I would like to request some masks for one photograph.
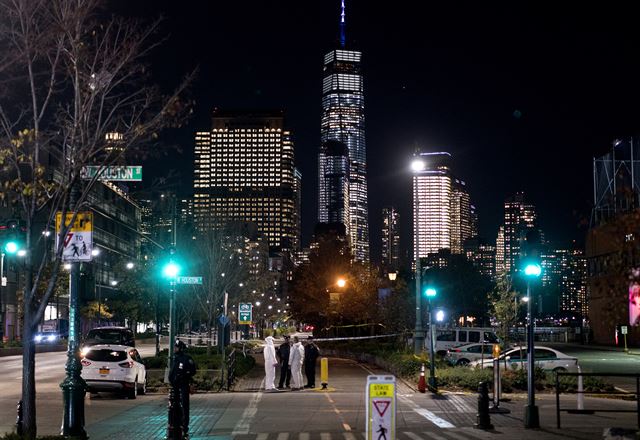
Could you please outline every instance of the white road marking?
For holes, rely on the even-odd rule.
[[[232,436],[245,435],[249,433],[249,430],[252,419],[254,418],[257,412],[257,407],[262,397],[262,392],[253,393],[253,395],[251,400],[245,409],[240,420],[238,422],[234,428],[232,432]],[[261,383],[260,388],[264,388],[264,378]]]
[[[269,435],[268,433],[260,433],[256,435],[256,440],[267,440]]]
[[[429,432],[427,431],[422,433],[430,439],[437,440],[447,440],[446,438],[432,432]]]
[[[287,432],[283,433],[279,433],[277,437],[277,440],[288,440],[289,438],[289,433],[285,433]]]
[[[308,433],[302,432],[304,433],[300,433],[298,438],[300,439],[298,440],[310,440],[310,434]]]
[[[331,440],[331,434],[329,433],[321,433],[320,435],[320,439],[323,440]]]
[[[423,408],[414,408],[414,411],[433,423],[440,428],[444,429],[455,428],[455,426],[446,420],[442,419],[432,412],[427,410]]]
[[[357,438],[354,434],[350,432],[345,432],[347,433],[343,433],[344,439],[347,440],[356,440]]]

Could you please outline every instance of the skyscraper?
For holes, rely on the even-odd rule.
[[[452,181],[451,204],[451,252],[455,254],[460,254],[464,252],[464,241],[472,237],[473,222],[471,210],[470,196],[464,181],[454,178]]]
[[[525,238],[527,231],[531,230],[536,228],[536,221],[537,217],[534,205],[526,201],[525,196],[523,192],[519,192],[505,200],[504,209],[504,270],[508,273],[516,270],[516,265],[519,259],[521,241]]]
[[[321,150],[319,156],[319,222],[328,222],[329,214],[328,196],[325,192],[329,186],[322,181],[330,177],[325,176],[323,166],[326,162],[324,147],[327,141],[340,141],[347,147],[350,161],[348,183],[349,223],[348,230],[352,252],[356,261],[369,261],[369,240],[367,183],[363,79],[361,65],[362,52],[354,50],[346,49],[345,26],[345,8],[343,0],[340,21],[340,46],[324,56],[321,131]]]
[[[262,235],[267,238],[270,249],[280,251],[292,251],[299,241],[297,222],[299,215],[296,211],[298,205],[296,189],[296,178],[294,164],[294,151],[291,133],[284,129],[284,118],[281,111],[263,112],[226,112],[215,110],[212,131],[196,132],[194,191],[194,219],[197,230],[202,232],[212,228],[220,227],[229,222],[254,223]]]
[[[433,153],[420,153],[414,158],[413,193],[414,258],[425,257],[442,249],[451,249],[451,212],[452,180],[450,166],[451,155],[446,152],[435,152]]]
[[[399,225],[399,215],[397,209],[394,207],[385,207],[382,211],[383,218],[382,237],[382,262],[385,267],[389,269],[399,269],[400,248]]]
[[[329,140],[323,143],[319,159],[320,179],[320,207],[325,209],[320,209],[321,223],[339,223],[344,225],[347,235],[349,235],[350,219],[349,196],[349,176],[350,162],[348,148],[343,142],[333,140]]]
[[[554,307],[549,307],[543,312],[552,312],[571,313],[586,317],[588,312],[587,293],[587,261],[583,250],[572,246],[570,247],[552,247],[541,253],[542,277],[542,286]]]

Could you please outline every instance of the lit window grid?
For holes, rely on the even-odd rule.
[[[425,257],[440,250],[451,247],[451,179],[448,175],[428,174],[422,174],[413,176],[414,218],[414,258]]]

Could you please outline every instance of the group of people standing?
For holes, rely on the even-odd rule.
[[[275,390],[275,377],[276,367],[280,366],[280,377],[277,389],[281,389],[289,388],[293,391],[301,390],[304,388],[315,388],[316,363],[320,354],[319,350],[312,337],[308,337],[304,346],[297,336],[293,336],[293,342],[289,336],[284,336],[284,341],[276,350],[273,337],[269,336],[265,339],[264,355],[265,367],[265,391]],[[303,386],[302,368],[304,364],[305,374],[307,378],[307,384]]]

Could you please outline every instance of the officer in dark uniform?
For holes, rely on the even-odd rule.
[[[190,400],[189,402],[190,390],[190,384],[191,378],[196,374],[196,366],[194,361],[189,355],[185,353],[186,345],[181,341],[177,340],[175,343],[174,360],[169,376],[169,380],[174,390],[181,413],[181,423],[183,435],[183,439],[188,439]]]
[[[291,372],[288,362],[289,362],[290,348],[291,348],[290,339],[289,335],[284,335],[284,343],[280,345],[277,352],[280,362],[280,378],[278,388],[282,390],[286,383],[286,388],[290,388]]]
[[[304,358],[305,374],[307,378],[307,385],[304,386],[304,388],[315,388],[316,363],[318,358],[320,354],[318,346],[314,342],[313,337],[307,337],[307,342],[304,353]]]

